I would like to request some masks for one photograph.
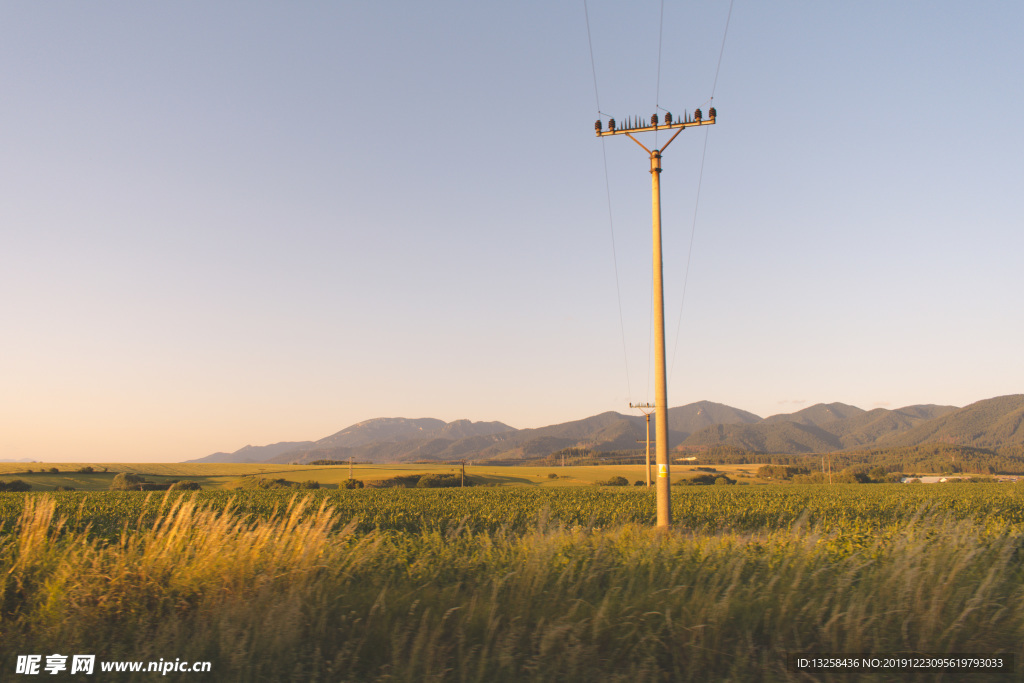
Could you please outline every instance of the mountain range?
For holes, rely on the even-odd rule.
[[[757,453],[817,453],[869,448],[903,447],[935,442],[986,448],[1024,445],[1024,394],[987,399],[967,406],[914,405],[893,410],[878,408],[870,411],[840,403],[818,404],[793,413],[765,417],[718,403],[703,401],[669,409],[669,441],[675,450],[695,451],[722,446]],[[190,462],[239,462],[306,463],[318,460],[353,460],[372,463],[435,460],[513,460],[543,457],[570,447],[604,452],[640,449],[646,433],[645,418],[610,411],[578,420],[535,429],[516,429],[500,422],[444,421],[436,419],[380,418],[363,421],[317,441],[277,443],[258,447],[249,445],[233,453],[217,453]],[[651,415],[652,437],[657,419]]]

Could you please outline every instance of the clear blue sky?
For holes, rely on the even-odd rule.
[[[583,2],[437,2],[426,3],[5,2],[0,13],[0,459],[177,461],[276,441],[318,439],[361,420],[384,416],[503,421],[515,427],[542,427],[654,398],[650,372],[650,180],[646,155],[625,137],[595,139],[596,102]],[[868,408],[930,403],[958,405],[1023,390],[1024,129],[1021,125],[1024,6],[1017,2],[758,3],[736,0],[715,91],[718,125],[685,131],[665,153],[662,183],[671,406],[709,399],[767,416],[833,400]],[[729,2],[665,2],[659,82],[659,3],[591,2],[588,6],[601,110],[618,118],[706,105],[713,87]],[[685,302],[682,293],[692,227],[696,228]],[[699,207],[694,205],[706,133],[707,148]]]

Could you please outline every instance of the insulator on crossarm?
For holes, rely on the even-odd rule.
[[[713,121],[716,117],[717,113],[715,107],[711,107],[709,110],[709,118]]]
[[[609,129],[610,131],[614,131],[616,127],[616,123],[614,118],[610,118],[608,123]]]
[[[602,130],[602,124],[600,120],[595,121],[595,129],[599,134]]]
[[[694,117],[695,121],[699,123],[702,119],[702,113],[700,109],[698,109],[700,108],[696,109],[694,113]]]
[[[656,113],[651,116],[651,125],[656,126],[658,125],[658,116]]]
[[[665,121],[666,125],[670,125],[672,122],[672,116],[671,112],[667,112],[665,116]]]

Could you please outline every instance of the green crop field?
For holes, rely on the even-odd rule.
[[[786,668],[791,653],[977,653],[1024,659],[1024,484],[680,486],[673,493],[674,529],[654,531],[654,493],[642,487],[557,486],[542,482],[537,485],[434,489],[207,490],[196,492],[0,493],[0,671],[13,672],[17,654],[96,653],[100,660],[155,660],[159,657],[212,663],[211,681],[471,681],[936,680],[935,672],[886,674],[798,674]],[[971,673],[970,680],[1006,680],[1006,674]],[[115,680],[151,680],[154,674],[141,674]]]

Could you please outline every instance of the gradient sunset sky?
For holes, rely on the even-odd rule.
[[[653,399],[650,351],[650,179],[646,154],[625,137],[594,138],[597,108],[617,118],[707,107],[713,88],[718,124],[684,131],[665,153],[662,178],[670,405],[710,399],[767,416],[835,400],[867,409],[925,403],[958,405],[1024,390],[1024,129],[1023,125],[1024,4],[1017,2],[734,3],[717,83],[715,77],[730,3],[664,1],[659,78],[659,2],[588,2],[597,98],[583,2],[436,2],[3,2],[0,14],[0,458],[63,461],[177,461],[279,441],[314,440],[373,417],[499,420],[521,429],[571,420]]]

